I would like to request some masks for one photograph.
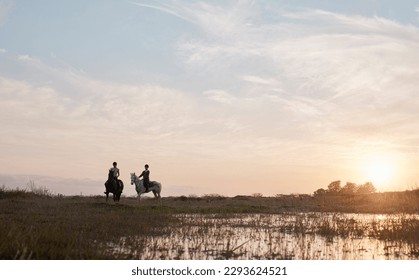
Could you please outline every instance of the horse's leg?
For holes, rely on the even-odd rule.
[[[121,200],[121,196],[122,192],[121,188],[119,188],[116,194],[116,200],[119,204],[119,200]]]
[[[105,182],[105,190],[104,194],[106,194],[106,202],[108,202],[108,197],[109,193],[108,190],[109,178],[108,181]]]
[[[140,203],[140,200],[142,192],[140,187],[136,184],[136,188],[138,200],[138,203]]]
[[[162,203],[160,193],[160,188],[157,193],[158,196],[157,199],[159,203],[160,206]]]

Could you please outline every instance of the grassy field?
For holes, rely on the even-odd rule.
[[[139,248],[145,245],[138,236],[156,236],[167,234],[173,225],[179,226],[177,216],[185,214],[215,214],[225,216],[243,213],[261,213],[270,214],[311,212],[322,213],[352,213],[419,214],[419,190],[393,193],[380,193],[364,195],[342,196],[286,196],[268,197],[248,196],[226,197],[215,195],[163,198],[159,204],[153,199],[142,199],[140,204],[135,197],[122,197],[121,202],[115,205],[113,201],[105,202],[104,196],[53,196],[46,190],[9,190],[3,187],[0,191],[0,259],[112,259],[121,257],[110,252],[108,244],[117,244],[131,240]],[[409,238],[419,237],[419,220],[405,221],[406,227],[401,227],[392,235],[394,239],[401,238],[408,231]],[[128,254],[124,254],[123,258],[133,258]],[[128,238],[121,242],[121,237]],[[419,240],[409,240],[413,242],[419,242]]]

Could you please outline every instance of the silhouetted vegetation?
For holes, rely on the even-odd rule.
[[[332,194],[334,195],[339,194],[343,195],[364,194],[369,194],[374,193],[376,192],[376,188],[374,186],[371,182],[367,182],[364,184],[358,185],[354,183],[350,182],[347,182],[342,188],[341,186],[341,182],[339,179],[338,181],[334,181],[329,184],[326,189],[321,188],[315,191],[314,194],[316,196],[321,195]]]

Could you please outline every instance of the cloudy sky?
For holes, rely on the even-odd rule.
[[[130,183],[130,171],[140,173],[147,162],[150,166],[151,179],[163,183],[162,195],[217,194],[229,195],[260,193],[267,195],[283,193],[311,193],[335,180],[359,183],[372,181],[379,191],[410,189],[419,183],[419,6],[418,1],[366,0],[342,1],[331,0],[189,1],[174,0],[164,1],[153,0],[107,1],[0,0],[0,156],[1,160],[0,183],[8,187],[23,186],[31,180],[55,193],[74,194],[101,194],[109,167],[117,160],[128,196],[135,193]]]

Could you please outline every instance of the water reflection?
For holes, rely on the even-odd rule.
[[[417,248],[419,247],[416,239],[403,238],[399,240],[391,237],[391,230],[401,226],[406,219],[414,220],[416,225],[419,220],[417,216],[377,215],[306,213],[263,215],[259,214],[245,215],[177,215],[178,223],[170,226],[170,234],[159,236],[147,236],[125,239],[117,246],[112,246],[113,254],[128,255],[140,259],[179,259],[200,260],[223,259],[289,259],[312,260],[353,260],[396,259],[418,259]],[[417,235],[417,226],[411,234]]]

